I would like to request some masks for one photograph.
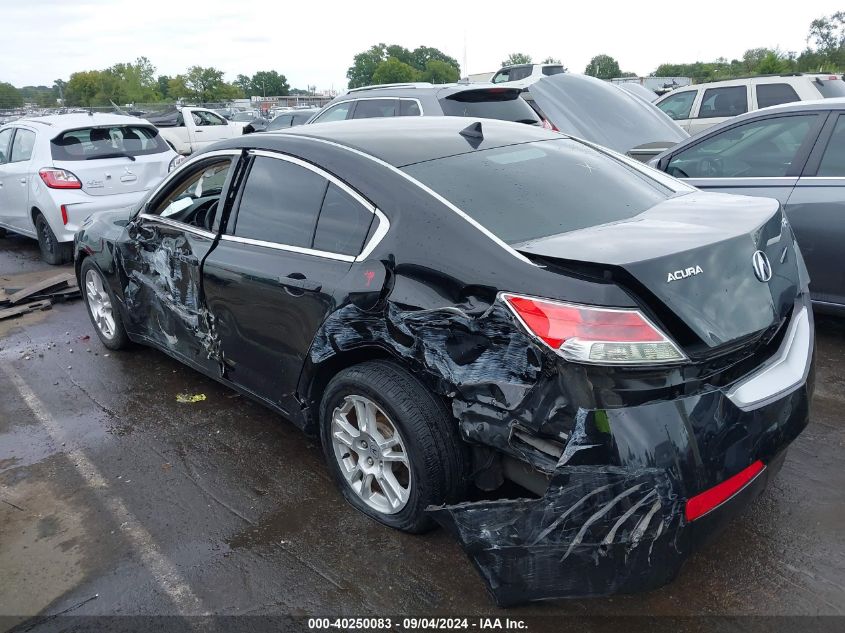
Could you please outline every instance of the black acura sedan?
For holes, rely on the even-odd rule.
[[[76,269],[90,315],[102,343],[116,350],[132,342],[150,345],[272,408],[321,440],[328,466],[349,503],[387,526],[418,533],[439,522],[457,536],[500,605],[551,597],[642,591],[669,582],[693,549],[755,498],[781,465],[787,447],[807,424],[812,389],[814,334],[804,261],[777,201],[699,192],[656,170],[589,143],[539,128],[501,121],[435,117],[349,121],[232,139],[195,155],[162,183],[132,217],[101,213],[89,219],[76,237]]]

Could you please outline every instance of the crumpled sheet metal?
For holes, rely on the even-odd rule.
[[[497,605],[506,606],[547,598],[593,596],[640,591],[661,586],[674,578],[690,548],[688,537],[684,531],[683,504],[667,472],[662,469],[643,469],[634,471],[608,466],[561,466],[556,471],[544,496],[540,498],[476,502],[428,509],[435,519],[456,536],[483,578]]]

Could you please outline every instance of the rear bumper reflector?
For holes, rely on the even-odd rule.
[[[732,497],[757,477],[766,467],[759,459],[743,470],[717,485],[687,500],[685,511],[686,520],[691,522],[705,515]]]

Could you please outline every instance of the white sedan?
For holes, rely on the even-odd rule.
[[[98,211],[126,209],[127,219],[134,206],[182,160],[159,135],[156,128],[143,119],[127,116],[85,113],[24,118],[0,127],[0,232],[11,231],[38,239],[43,259],[52,265],[71,261],[73,235],[85,218]]]

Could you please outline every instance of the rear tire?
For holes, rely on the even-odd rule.
[[[342,370],[327,385],[320,408],[321,434],[324,453],[335,481],[348,502],[363,513],[386,525],[406,532],[419,533],[432,529],[436,524],[424,511],[429,506],[456,502],[465,498],[468,448],[457,432],[457,425],[441,399],[431,392],[411,374],[393,362],[376,359]],[[372,420],[362,430],[359,418]]]
[[[118,304],[106,280],[91,258],[86,258],[81,265],[80,273],[81,291],[89,317],[99,338],[105,347],[114,350],[126,349],[131,344],[122,321]]]
[[[60,265],[71,261],[73,244],[71,242],[63,243],[59,242],[43,215],[38,213],[35,220],[35,225],[39,247],[41,252],[42,258],[46,263],[53,265]]]

